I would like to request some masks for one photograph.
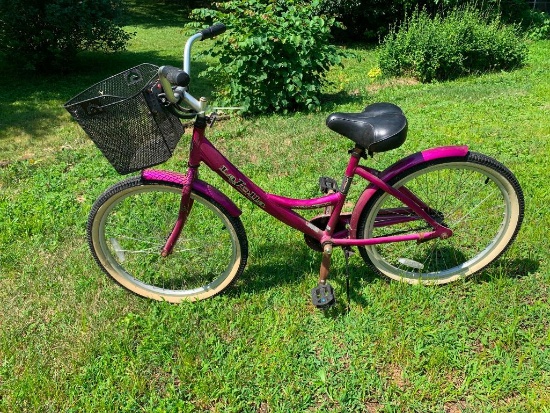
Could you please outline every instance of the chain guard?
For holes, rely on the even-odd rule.
[[[328,215],[321,215],[310,219],[312,220],[308,221],[317,227],[322,230],[325,230],[326,226],[328,223],[330,216]],[[314,250],[319,252],[323,252],[323,248],[320,242],[312,237],[308,235],[304,234],[304,239],[307,246]],[[336,233],[346,230],[346,226],[349,222],[351,218],[351,214],[345,214],[341,215],[334,232]]]

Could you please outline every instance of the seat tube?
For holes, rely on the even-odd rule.
[[[357,147],[352,150],[350,159],[347,166],[340,191],[341,198],[331,214],[325,230],[325,237],[330,239],[338,222],[347,194],[360,159],[363,153],[363,149]],[[329,276],[333,248],[331,240],[324,242],[321,240],[323,247],[323,251],[322,260],[319,273],[319,285],[325,285]]]
[[[347,166],[344,176],[342,184],[340,188],[340,193],[342,197],[341,201],[336,205],[332,213],[326,228],[326,231],[330,234],[332,234],[334,229],[336,226],[344,204],[346,198],[354,176],[355,175],[355,171],[359,163],[359,161],[363,153],[363,149],[357,147],[352,150],[350,159]]]

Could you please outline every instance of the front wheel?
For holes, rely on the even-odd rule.
[[[191,195],[193,205],[187,221],[171,255],[162,258],[161,252],[178,216],[182,185],[166,182],[151,182],[135,177],[120,182],[109,189],[96,201],[89,216],[87,228],[90,249],[99,266],[118,283],[127,289],[143,297],[177,303],[183,300],[200,300],[216,295],[232,284],[243,271],[247,261],[248,247],[245,231],[239,218],[231,216],[223,207],[207,196],[193,191]]]
[[[512,173],[500,163],[484,155],[470,152],[466,157],[436,160],[418,165],[397,175],[388,183],[395,188],[405,188],[427,204],[432,217],[453,231],[453,235],[445,240],[439,238],[420,243],[413,241],[374,245],[360,248],[361,257],[375,269],[390,278],[414,284],[444,284],[480,271],[500,256],[511,244],[519,231],[524,213],[524,203],[522,191],[518,182]],[[366,205],[361,214],[358,225],[357,238],[372,238],[429,231],[431,227],[398,200],[380,189]]]

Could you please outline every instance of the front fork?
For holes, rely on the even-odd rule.
[[[172,231],[167,240],[161,252],[162,257],[166,257],[171,254],[185,224],[191,210],[193,204],[193,200],[191,197],[191,191],[192,185],[198,174],[198,167],[189,167],[183,183],[182,192],[177,220]]]
[[[204,131],[207,125],[207,121],[203,113],[196,118],[193,129],[193,135],[191,140],[188,169],[182,183],[183,184],[178,217],[173,229],[166,242],[161,252],[162,257],[166,257],[171,254],[176,243],[182,231],[191,210],[193,203],[191,196],[191,190],[194,183],[198,176],[198,168],[200,164],[200,157],[194,149],[200,147],[201,140],[204,136]],[[201,98],[201,104],[206,106],[206,99]]]

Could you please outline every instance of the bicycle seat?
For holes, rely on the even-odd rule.
[[[326,121],[326,125],[332,130],[352,140],[359,146],[371,153],[387,151],[401,146],[405,141],[407,133],[407,120],[402,110],[396,105],[389,103],[375,103],[367,106],[361,113],[334,113],[329,116]]]

